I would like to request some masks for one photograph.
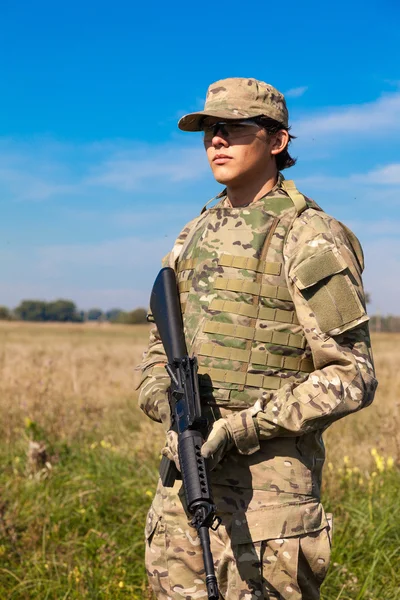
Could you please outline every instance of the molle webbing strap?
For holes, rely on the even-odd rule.
[[[200,348],[198,354],[202,356],[220,358],[235,361],[244,362],[248,363],[250,361],[251,351],[249,350],[243,350],[231,347],[219,346],[221,345],[210,343],[203,343]]]
[[[212,381],[236,384],[259,388],[277,390],[287,383],[295,381],[294,377],[283,378],[276,376],[267,376],[260,374],[245,373],[215,368],[211,368],[200,366],[198,370],[199,375],[208,375]]]
[[[292,301],[292,298],[288,289],[288,288],[281,286],[275,286],[267,284],[263,284],[261,288],[261,296],[265,297],[274,298],[287,301]]]
[[[254,295],[258,295],[261,288],[261,284],[255,282],[242,279],[228,279],[219,277],[215,280],[214,284],[214,288],[223,290],[248,293]]]
[[[271,354],[264,351],[257,351],[243,350],[211,343],[205,343],[201,345],[198,355],[202,356],[225,359],[234,361],[250,363],[270,367],[295,371],[311,372],[315,369],[312,360],[305,358],[284,356],[276,354]]]
[[[299,322],[295,311],[276,309],[261,306],[259,311],[258,318],[260,319],[283,323],[296,324],[298,326]]]
[[[309,373],[315,370],[312,359],[284,356],[258,351],[253,351],[251,355],[251,363],[258,365],[262,365],[270,367],[295,371],[301,371]]]
[[[179,273],[185,270],[190,270],[194,268],[198,262],[198,259],[192,258],[190,259],[186,259],[179,262],[178,261],[177,269],[178,273]]]
[[[282,323],[299,324],[295,311],[276,309],[262,306],[260,307],[241,302],[217,299],[213,299],[209,305],[209,309],[227,313],[234,314],[267,320]]]
[[[306,201],[304,197],[297,189],[293,181],[291,180],[283,180],[281,184],[282,187],[286,192],[292,201],[297,211],[298,215],[302,213],[307,207]]]
[[[206,321],[203,330],[206,333],[211,333],[223,335],[250,340],[254,339],[255,332],[255,328],[251,327],[244,326],[218,322],[214,321]]]
[[[258,312],[258,306],[248,304],[244,302],[230,301],[229,300],[213,299],[209,305],[209,309],[212,310],[245,316],[252,318],[257,318]]]
[[[255,342],[256,341],[273,344],[287,346],[304,349],[306,344],[306,340],[305,336],[298,334],[294,334],[277,331],[265,330],[260,329],[256,331],[254,338]]]
[[[288,289],[282,286],[276,286],[254,282],[243,279],[228,279],[220,277],[214,281],[214,289],[247,293],[264,297],[276,298],[282,300],[287,300],[291,301],[292,299]]]
[[[213,321],[206,321],[202,330],[206,333],[218,334],[230,337],[252,340],[261,342],[294,347],[304,349],[306,342],[305,336],[298,334],[286,333],[281,331],[257,329],[256,328]]]
[[[280,274],[282,265],[278,262],[268,262],[250,257],[238,256],[223,254],[220,258],[218,264],[221,266],[231,267],[241,269],[249,270],[261,273],[276,275]]]
[[[180,293],[182,293],[189,292],[189,291],[191,288],[191,279],[187,279],[189,280],[182,281],[178,284],[178,288]]]

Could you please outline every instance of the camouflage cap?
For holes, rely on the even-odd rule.
[[[183,116],[177,124],[180,129],[186,131],[200,131],[202,118],[206,116],[224,119],[233,119],[250,118],[260,116],[266,116],[278,121],[288,128],[288,112],[284,96],[270,84],[250,78],[228,78],[215,82],[208,87],[204,110]]]

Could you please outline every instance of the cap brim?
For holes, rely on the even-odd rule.
[[[251,116],[257,116],[255,115],[249,115],[248,113],[237,111],[236,114],[231,111],[226,110],[226,111],[221,110],[217,111],[203,111],[191,113],[182,117],[179,121],[178,124],[179,129],[186,131],[193,132],[201,130],[201,123],[204,117],[213,117],[223,119],[232,119],[251,118]]]

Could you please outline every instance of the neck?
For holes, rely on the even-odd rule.
[[[254,202],[266,195],[276,185],[278,178],[278,173],[276,172],[273,174],[269,175],[267,179],[262,181],[253,180],[249,182],[233,184],[227,186],[227,197],[232,207],[236,207],[245,206]]]

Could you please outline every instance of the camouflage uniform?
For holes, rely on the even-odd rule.
[[[350,231],[297,191],[294,185],[280,175],[277,184],[266,196],[245,207],[231,208],[222,192],[215,207],[206,210],[184,228],[164,263],[177,271],[188,353],[198,356],[200,389],[204,413],[211,421],[225,418],[235,446],[211,473],[214,498],[223,523],[210,537],[221,594],[225,600],[268,598],[316,600],[330,561],[331,526],[320,502],[321,473],[325,455],[321,433],[334,421],[371,403],[376,386],[362,283],[363,255],[358,241]],[[146,567],[157,598],[165,600],[206,598],[203,563],[195,530],[189,527],[179,482],[170,490],[159,484],[146,524]],[[139,405],[150,418],[168,423],[169,409],[165,391],[170,383],[163,366],[167,359],[155,328],[143,360]]]

